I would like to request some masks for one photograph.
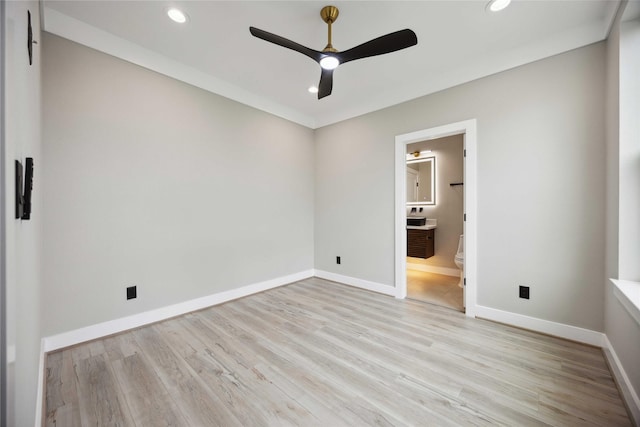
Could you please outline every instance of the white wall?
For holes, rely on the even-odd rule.
[[[313,261],[313,131],[47,33],[44,42],[43,101],[44,170],[46,215],[44,229],[44,298],[47,302],[43,317],[43,332],[46,336],[314,268]],[[137,284],[138,299],[125,301],[125,287]]]
[[[431,95],[316,130],[316,177],[315,268],[388,285],[394,285],[394,137],[401,134],[477,117],[478,132],[478,303],[493,308],[599,331],[603,330],[604,225],[605,179],[604,108],[604,44],[600,43],[546,59]],[[531,286],[531,300],[518,299],[518,287],[521,283]],[[335,265],[335,255],[342,255],[342,265]]]
[[[15,362],[9,364],[8,405],[8,425],[25,426],[34,425],[36,409],[36,397],[40,348],[41,281],[40,252],[42,238],[41,227],[44,210],[42,204],[42,166],[40,124],[40,46],[35,44],[33,65],[29,66],[27,51],[27,10],[31,10],[34,39],[40,42],[39,5],[37,1],[21,2],[11,1],[6,3],[6,21],[2,23],[6,38],[6,62],[5,161],[3,167],[6,183],[6,266],[7,294],[7,342],[10,355],[15,353]],[[31,221],[15,220],[14,160],[21,160],[24,165],[24,157],[33,157],[35,165]]]
[[[437,221],[437,228],[435,232],[435,256],[426,259],[407,257],[407,263],[427,266],[448,268],[459,272],[454,260],[458,245],[459,237],[463,232],[464,190],[464,186],[450,186],[450,183],[463,183],[463,135],[455,135],[419,144],[422,150],[433,150],[429,155],[436,158],[436,204],[432,206],[423,206],[423,212],[418,214]],[[410,144],[408,150],[413,150]]]

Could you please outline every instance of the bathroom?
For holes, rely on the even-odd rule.
[[[463,236],[464,224],[464,134],[459,134],[407,145],[407,215],[408,219],[407,232],[407,297],[464,312],[463,266],[464,262],[464,240]]]

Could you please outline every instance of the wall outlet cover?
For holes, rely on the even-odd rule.
[[[130,286],[132,287],[127,287],[126,291],[127,299],[128,300],[137,298],[137,291],[136,286]]]
[[[519,286],[519,297],[525,299],[530,299],[530,290],[529,286]]]

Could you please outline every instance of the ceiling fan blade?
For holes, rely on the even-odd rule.
[[[348,50],[335,54],[341,64],[351,61],[364,58],[389,53],[413,46],[417,44],[417,36],[411,29],[405,29],[388,34],[371,40]]]
[[[332,90],[333,82],[333,70],[322,69],[321,79],[318,88],[318,99],[321,99],[331,94]]]
[[[321,52],[311,49],[285,38],[254,27],[250,27],[250,31],[253,36],[286,48],[296,51],[305,55],[317,62],[319,62],[323,55]]]

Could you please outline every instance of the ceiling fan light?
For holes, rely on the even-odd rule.
[[[171,8],[167,11],[167,16],[168,14],[169,18],[178,23],[184,23],[187,21],[187,17],[185,13],[180,10],[176,8]]]
[[[308,88],[308,92],[314,94],[318,93],[319,90],[317,86],[311,86]]]
[[[340,63],[338,59],[336,57],[332,56],[325,56],[319,61],[320,65],[323,69],[330,70],[337,68]]]
[[[487,10],[488,10],[492,12],[496,12],[504,9],[510,4],[511,0],[491,0],[487,5]]]

